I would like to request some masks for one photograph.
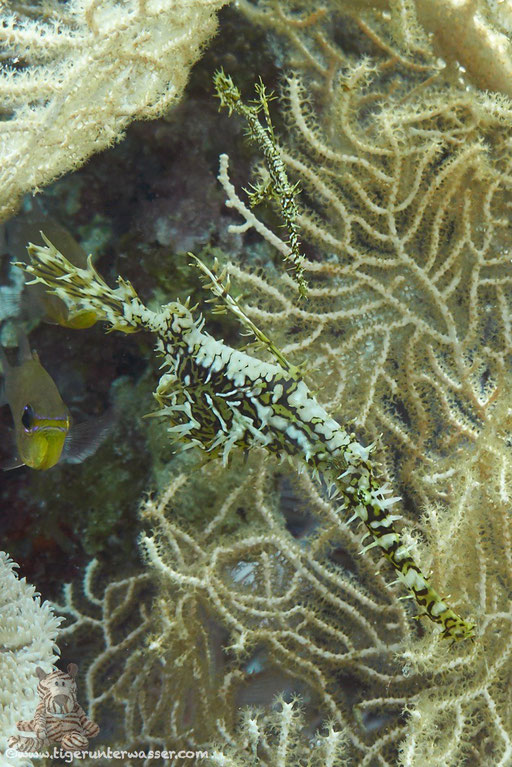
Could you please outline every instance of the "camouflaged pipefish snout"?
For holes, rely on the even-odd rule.
[[[90,261],[86,270],[74,266],[46,239],[47,247],[29,246],[31,265],[20,264],[36,281],[45,285],[74,309],[90,309],[113,328],[128,333],[144,328],[157,335],[157,352],[164,358],[163,370],[155,395],[162,408],[157,412],[171,421],[170,431],[190,446],[196,445],[213,455],[221,455],[225,462],[233,447],[248,449],[257,444],[278,455],[298,456],[316,473],[321,472],[326,481],[334,483],[344,509],[363,522],[374,541],[367,548],[378,545],[427,617],[442,627],[442,636],[457,639],[474,637],[474,624],[458,616],[427,581],[392,524],[398,518],[389,511],[399,499],[387,497],[391,490],[377,478],[370,459],[371,447],[363,447],[353,434],[346,432],[313,397],[300,373],[244,313],[237,301],[229,294],[227,285],[196,258],[196,262],[209,283],[209,287],[227,310],[231,311],[273,356],[274,362],[265,362],[240,350],[233,349],[204,331],[204,318],[194,315],[186,303],[171,302],[155,312],[144,306],[130,283],[119,277],[117,289],[111,289],[95,270]]]

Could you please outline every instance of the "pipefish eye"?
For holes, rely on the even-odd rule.
[[[31,405],[26,405],[23,410],[23,413],[21,419],[22,424],[26,430],[30,430],[33,425],[35,416],[34,411]]]

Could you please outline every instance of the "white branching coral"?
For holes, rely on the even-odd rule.
[[[327,413],[310,391],[299,369],[287,360],[276,345],[259,329],[230,294],[223,275],[216,275],[194,256],[211,292],[219,299],[217,311],[230,311],[255,339],[256,345],[270,353],[273,361],[268,362],[226,344],[204,330],[205,318],[193,314],[187,303],[172,301],[154,312],[143,304],[131,283],[118,276],[118,287],[112,290],[94,268],[89,257],[86,269],[74,266],[43,235],[46,247],[29,245],[30,265],[19,264],[33,277],[33,283],[41,283],[65,302],[71,311],[90,311],[116,329],[126,333],[147,329],[156,335],[156,349],[166,362],[154,396],[162,407],[155,415],[168,419],[170,433],[190,447],[198,446],[212,457],[222,455],[225,466],[234,447],[249,450],[262,445],[271,454],[298,458],[325,480],[341,502],[339,512],[363,522],[371,539],[368,549],[379,546],[396,572],[399,580],[411,593],[424,615],[442,627],[442,637],[462,640],[474,637],[474,623],[455,613],[424,575],[393,523],[400,517],[388,511],[400,500],[384,480],[370,458],[374,445],[364,446]]]
[[[147,502],[143,513],[154,529],[141,541],[148,561],[159,578],[158,625],[141,651],[136,643],[111,642],[107,656],[126,664],[110,699],[124,706],[134,739],[162,738],[160,731],[191,740],[238,737],[235,710],[255,668],[277,680],[283,689],[289,679],[304,678],[320,710],[347,732],[347,765],[396,765],[399,751],[403,766],[474,767],[489,763],[507,767],[512,759],[510,616],[511,611],[510,514],[512,478],[509,393],[512,375],[511,237],[510,233],[512,110],[509,99],[475,91],[454,66],[443,67],[415,15],[421,2],[346,2],[343,9],[353,21],[367,58],[355,54],[356,45],[333,40],[328,15],[333,9],[313,9],[304,1],[302,16],[275,2],[253,5],[239,1],[248,14],[286,36],[290,59],[314,75],[314,83],[290,75],[284,90],[290,134],[280,149],[288,173],[304,192],[298,219],[311,258],[302,262],[309,287],[309,304],[297,303],[298,286],[290,277],[256,273],[248,261],[228,266],[232,279],[246,294],[239,309],[275,338],[283,353],[325,373],[316,402],[387,446],[385,473],[403,490],[410,525],[421,526],[428,545],[408,543],[422,565],[465,615],[473,613],[478,625],[475,643],[442,648],[427,630],[420,643],[412,638],[405,609],[365,553],[355,566],[349,531],[305,473],[298,479],[312,514],[319,520],[305,544],[290,537],[268,511],[270,498],[279,481],[269,459],[246,482],[242,470],[217,468],[226,485],[209,480],[207,498],[219,487],[212,518],[198,531],[177,523],[164,506],[171,499],[178,509],[201,493],[194,471],[172,483],[162,502]],[[195,399],[180,399],[176,380],[191,385],[186,353],[164,376],[158,395],[174,419],[175,433],[201,435],[212,449],[223,445],[209,425],[226,411],[204,406],[197,427],[192,418]],[[220,177],[241,232],[253,227],[283,256],[289,248],[245,203],[229,179],[227,157],[222,158]],[[196,335],[197,348],[214,374],[243,358]],[[122,282],[109,308],[111,321],[123,290],[125,329],[141,309],[130,286]],[[225,538],[223,526],[238,507],[243,492],[241,512],[265,523]],[[333,568],[324,548],[339,540],[349,550],[351,566]],[[381,717],[391,710],[408,716],[392,717],[373,735],[360,726],[365,714]],[[163,320],[181,331],[188,309],[175,309]],[[453,29],[470,28],[469,4],[459,3],[464,17],[455,19]],[[268,363],[244,360],[249,371],[273,375]],[[454,34],[449,58],[463,63],[461,40]],[[489,11],[480,26],[481,40],[497,20]],[[100,684],[90,699],[103,703],[109,700]],[[195,688],[185,697],[172,695],[176,686],[188,689],[193,678]],[[312,101],[329,98],[324,112],[316,115]],[[53,284],[64,293],[70,289],[62,272]],[[490,36],[481,56],[493,54]],[[239,434],[226,446],[234,455]],[[450,4],[431,3],[431,13]],[[361,692],[356,702],[345,692]],[[111,290],[99,285],[98,296]],[[234,475],[237,488],[227,486]]]
[[[72,0],[46,5],[46,17],[30,12],[21,4],[18,10],[0,9],[0,43],[3,61],[0,73],[0,97],[3,105],[0,126],[0,220],[14,210],[21,195],[29,191],[34,192],[57,177],[82,165],[88,157],[117,141],[132,120],[157,118],[181,97],[191,67],[200,55],[202,47],[216,31],[216,12],[226,0],[131,0],[121,3],[110,0]]]
[[[228,109],[230,114],[234,111],[242,116],[247,124],[247,136],[257,144],[265,159],[265,168],[263,178],[248,192],[251,208],[266,199],[275,200],[278,206],[288,232],[288,252],[284,257],[291,267],[299,285],[299,295],[304,298],[307,294],[307,286],[302,275],[302,256],[297,219],[298,212],[296,201],[298,190],[297,185],[291,185],[287,176],[269,113],[269,104],[275,97],[272,93],[268,94],[262,82],[255,85],[256,97],[250,104],[244,103],[240,92],[231,78],[219,69],[214,76],[216,94],[222,106]]]
[[[89,662],[81,689],[90,719],[95,716],[100,722],[109,720],[110,729],[115,728],[115,713],[120,705],[122,711],[123,729],[113,746],[133,747],[142,741],[149,745],[169,745],[164,736],[155,742],[150,731],[146,730],[147,714],[154,704],[153,685],[156,677],[144,676],[150,666],[143,659],[152,624],[150,620],[152,589],[149,576],[143,572],[113,581],[98,586],[99,563],[93,559],[86,569],[80,594],[69,584],[65,586],[62,601],[54,606],[56,611],[66,617],[66,624],[59,633],[60,646],[86,639],[88,646],[93,645],[96,651],[95,657]],[[125,683],[128,676],[131,683],[138,673],[138,683],[128,690]],[[85,659],[81,648],[81,661]]]
[[[36,668],[39,666],[49,673],[57,659],[57,649],[55,642],[62,619],[56,616],[48,602],[41,603],[39,595],[25,579],[19,579],[15,572],[16,565],[4,552],[0,552],[0,677],[2,681],[0,688],[0,758],[3,765],[15,764],[19,767],[31,763],[19,758],[10,758],[5,753],[8,737],[17,733],[16,721],[31,718],[38,703]]]
[[[288,40],[287,58],[290,66],[308,69],[323,80],[327,91],[331,90],[339,69],[354,59],[332,40],[332,28],[350,27],[351,32],[361,32],[366,40],[362,47],[366,50],[368,46],[388,59],[388,64],[402,64],[414,72],[431,76],[442,71],[447,64],[480,88],[511,96],[512,56],[512,10],[508,1],[492,0],[351,0],[326,0],[319,6],[309,0],[298,0],[292,3],[279,0],[238,0],[237,6],[251,21],[276,32]],[[433,51],[440,56],[436,61]]]
[[[297,176],[315,207],[302,209],[300,220],[303,231],[325,256],[322,261],[306,261],[303,266],[311,285],[309,305],[299,307],[293,297],[295,290],[286,275],[273,285],[237,266],[230,266],[230,274],[256,298],[244,307],[253,320],[274,328],[286,354],[302,355],[313,366],[325,370],[324,396],[361,426],[385,435],[385,445],[394,444],[410,482],[410,469],[420,463],[424,471],[461,440],[474,440],[483,426],[488,410],[507,386],[511,345],[509,327],[512,309],[508,287],[512,281],[506,203],[512,181],[508,149],[512,134],[503,124],[512,117],[508,104],[496,99],[459,93],[450,85],[421,96],[419,102],[396,104],[381,89],[391,86],[368,60],[349,69],[336,93],[328,128],[335,137],[329,143],[314,121],[299,79],[289,78],[285,94],[289,105],[289,118],[295,132],[295,145],[282,152],[288,168]],[[243,227],[254,226],[275,248],[277,239],[241,201],[229,179],[226,158],[222,158],[220,177],[231,207],[244,216]],[[293,342],[285,342],[293,325]],[[371,98],[372,114],[365,108]]]

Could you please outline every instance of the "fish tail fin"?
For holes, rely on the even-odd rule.
[[[5,472],[11,471],[18,468],[22,467],[26,465],[19,457],[15,457],[10,460],[0,465],[0,469]]]
[[[10,365],[4,350],[1,344],[0,345],[0,361],[2,369],[2,373],[4,377],[5,377],[8,370],[10,369],[11,365]]]
[[[17,364],[19,365],[26,361],[28,361],[37,358],[37,354],[31,350],[28,337],[22,328],[18,325],[16,328],[16,334],[18,347]]]
[[[94,313],[98,321],[104,321],[110,324],[111,329],[127,333],[132,333],[147,325],[147,316],[150,312],[142,303],[130,282],[118,277],[118,288],[112,289],[95,269],[89,255],[86,268],[80,268],[71,263],[41,232],[45,246],[29,244],[27,249],[31,264],[16,263],[33,278],[29,284],[41,283],[48,288],[50,292],[62,299],[71,312],[86,311]]]
[[[4,377],[6,377],[9,370],[26,362],[33,359],[38,359],[37,353],[32,351],[30,347],[30,343],[28,337],[24,331],[20,326],[16,326],[17,352],[16,362],[14,366],[10,363],[4,348],[0,344],[0,361]]]

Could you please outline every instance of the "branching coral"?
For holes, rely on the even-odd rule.
[[[22,767],[33,763],[28,759],[11,757],[6,752],[8,736],[16,734],[16,722],[31,716],[38,702],[36,667],[41,666],[50,673],[52,666],[57,659],[55,642],[62,619],[56,616],[48,602],[42,603],[33,586],[18,578],[14,571],[16,566],[4,552],[0,552],[0,674],[2,681],[0,692],[0,757],[3,765],[17,764]]]
[[[329,717],[335,732],[346,731],[345,752],[350,763],[391,765],[405,727],[398,712],[421,681],[415,672],[405,678],[394,656],[409,633],[406,603],[399,601],[381,573],[376,576],[372,554],[359,555],[360,539],[337,514],[334,506],[306,473],[300,475],[254,451],[246,465],[236,459],[228,470],[218,461],[210,463],[200,474],[188,471],[174,477],[160,499],[146,499],[141,509],[143,521],[150,531],[140,540],[149,568],[147,574],[108,585],[106,596],[101,598],[102,580],[95,566],[89,572],[84,586],[91,605],[75,609],[76,595],[68,590],[64,610],[77,622],[62,633],[62,641],[71,641],[84,630],[99,635],[101,647],[86,676],[90,705],[89,715],[101,722],[102,713],[123,709],[122,730],[115,732],[116,741],[131,747],[210,747],[214,741],[219,751],[242,757],[247,751],[245,727],[240,732],[237,711],[243,705],[271,704],[275,693],[300,694],[304,702],[304,728],[297,723],[292,745],[303,755],[322,722]],[[203,521],[193,529],[186,521],[186,510],[193,498],[201,498]],[[152,609],[133,609],[148,588],[148,575],[158,584]],[[297,528],[299,507],[305,509],[300,536],[294,538],[284,527],[284,519]],[[115,714],[109,713],[110,728],[115,728]],[[93,609],[97,619],[86,617]]]
[[[307,192],[299,223],[318,250],[304,268],[310,284],[310,304],[297,307],[294,286],[285,276],[279,285],[236,265],[229,272],[251,297],[244,307],[254,320],[274,329],[286,354],[303,354],[309,365],[331,370],[322,395],[333,405],[348,410],[356,422],[391,446],[387,459],[390,473],[398,478],[408,499],[423,510],[423,528],[430,542],[428,556],[441,584],[462,596],[482,624],[475,645],[446,653],[434,645],[415,644],[405,649],[406,669],[435,672],[435,685],[408,706],[411,716],[401,758],[405,765],[511,764],[512,724],[508,693],[510,673],[510,466],[509,445],[511,358],[511,279],[509,216],[511,183],[510,152],[512,113],[508,100],[466,88],[448,71],[433,76],[411,65],[405,48],[399,58],[381,45],[382,61],[364,59],[346,66],[320,125],[298,76],[289,78],[285,88],[292,139],[285,150],[287,168]],[[283,245],[247,208],[229,180],[227,160],[222,159],[220,177],[232,208],[242,215],[244,228],[253,224],[273,247]],[[359,27],[376,43],[362,12]],[[311,30],[294,28],[302,44]],[[315,73],[328,74],[321,59]]]
[[[427,509],[425,532],[448,530],[425,557],[436,571],[437,582],[460,587],[455,599],[465,599],[481,618],[480,643],[448,656],[434,644],[405,648],[410,666],[435,674],[438,694],[457,663],[465,682],[477,668],[483,673],[480,653],[495,630],[495,606],[483,603],[464,548],[469,532],[461,522],[461,506],[444,509],[465,472],[447,461],[448,452],[477,443],[508,385],[510,360],[509,303],[506,288],[511,281],[506,211],[510,189],[509,134],[502,124],[510,117],[507,101],[466,92],[452,79],[424,82],[424,71],[402,73],[400,62],[391,69],[365,59],[346,69],[322,129],[316,123],[299,79],[291,76],[285,92],[292,137],[281,153],[289,172],[299,180],[306,195],[299,221],[306,235],[316,247],[315,259],[303,262],[310,286],[308,306],[296,305],[297,285],[287,276],[273,283],[239,266],[230,266],[230,273],[251,293],[244,310],[256,321],[272,328],[288,354],[302,355],[308,364],[328,370],[321,397],[353,418],[371,434],[383,432],[389,473],[398,479],[410,500]],[[156,392],[170,413],[184,412],[174,420],[173,429],[213,448],[241,444],[239,436],[230,443],[232,421],[220,442],[202,409],[206,426],[194,424],[196,400],[174,400],[176,380],[193,374],[180,359]],[[130,286],[122,283],[116,295],[105,286],[95,292],[108,306],[104,316],[119,328],[135,326],[144,312]],[[74,277],[61,278],[70,268],[59,261],[60,277],[56,278],[57,255],[39,250],[38,276],[66,296],[83,301],[91,275],[82,274],[80,287]],[[241,200],[228,179],[225,159],[220,174],[231,205],[245,218],[243,227],[254,225],[272,245],[280,242]],[[178,334],[188,321],[186,311],[173,308],[164,324]],[[168,579],[180,582],[160,548],[153,551]],[[425,729],[423,746],[418,732],[408,744],[409,754],[426,748],[432,731]],[[205,587],[204,603],[216,603],[206,577],[192,581],[195,590]],[[452,751],[443,758],[459,758],[464,741],[446,737]],[[460,708],[461,736],[472,714]],[[479,506],[465,516],[475,524],[483,509]],[[219,346],[221,369],[232,363]],[[467,507],[476,502],[476,493],[462,495]],[[130,305],[130,315],[120,315],[119,302]],[[363,749],[351,728],[353,745]],[[205,344],[197,338],[198,357]],[[482,548],[481,567],[489,555]]]
[[[2,102],[0,157],[0,220],[15,209],[21,195],[28,191],[34,192],[60,175],[82,165],[88,157],[117,141],[132,120],[157,118],[181,97],[191,67],[200,55],[201,48],[216,30],[215,12],[224,4],[224,0],[130,0],[121,4],[111,0],[73,0],[47,5],[45,17],[34,18],[27,10],[0,10],[0,41],[3,63],[0,73],[0,95]]]
[[[307,69],[323,82],[327,92],[331,92],[338,70],[349,63],[352,57],[332,40],[334,30],[346,34],[349,50],[355,46],[348,39],[351,35],[361,33],[359,44],[362,50],[370,49],[387,59],[387,65],[401,64],[411,72],[433,76],[445,67],[445,62],[478,87],[511,96],[512,46],[510,35],[512,28],[512,14],[509,3],[489,0],[372,0],[326,0],[319,6],[308,0],[284,3],[277,0],[239,0],[240,10],[253,22],[287,39],[287,54],[289,66]],[[436,61],[433,51],[444,58]]]
[[[413,711],[407,736],[402,746],[401,764],[410,767],[429,762],[450,767],[463,763],[474,767],[486,763],[504,767],[512,763],[512,706],[510,696],[512,680],[512,652],[510,640],[512,625],[512,606],[510,596],[512,585],[512,561],[511,557],[512,527],[510,510],[512,503],[512,459],[510,437],[512,425],[512,411],[509,394],[504,393],[489,414],[485,425],[470,451],[462,451],[454,458],[444,460],[438,467],[440,473],[451,477],[446,492],[451,514],[447,517],[434,505],[428,505],[425,517],[431,531],[431,545],[438,568],[452,568],[453,587],[465,592],[481,617],[480,637],[474,647],[465,649],[457,659],[440,656],[430,648],[411,647],[405,654],[412,668],[419,670],[438,666],[438,680],[435,688],[421,694]]]
[[[154,312],[145,306],[130,283],[119,276],[117,289],[111,289],[94,268],[89,257],[86,269],[74,266],[44,236],[46,247],[29,245],[30,265],[19,264],[33,277],[33,283],[41,283],[66,303],[71,314],[84,310],[108,322],[111,328],[130,334],[144,328],[156,335],[156,351],[166,359],[155,396],[162,408],[154,415],[166,417],[170,423],[169,432],[189,447],[198,446],[212,457],[221,454],[225,465],[233,448],[249,450],[262,444],[271,454],[297,457],[327,482],[341,502],[340,511],[363,522],[372,541],[367,548],[379,546],[402,582],[423,610],[422,614],[441,626],[443,638],[467,639],[474,637],[474,623],[457,615],[429,582],[393,525],[397,517],[389,511],[401,498],[388,496],[392,491],[369,458],[374,445],[365,447],[328,414],[311,393],[300,372],[250,319],[229,293],[222,275],[216,276],[199,259],[195,259],[214,295],[220,299],[219,309],[231,311],[260,345],[273,356],[270,363],[226,344],[204,331],[205,318],[193,314],[186,304],[174,300]]]
[[[247,125],[247,134],[259,147],[265,159],[265,177],[249,191],[250,204],[253,207],[265,199],[274,199],[278,205],[289,235],[288,251],[283,257],[291,265],[299,286],[299,293],[301,297],[307,296],[307,285],[303,280],[302,256],[297,219],[298,211],[296,201],[298,190],[297,185],[292,186],[288,179],[269,113],[269,102],[275,98],[272,94],[267,93],[263,83],[256,84],[256,99],[250,104],[244,104],[240,91],[229,77],[222,70],[215,72],[214,79],[216,94],[222,106],[228,108],[230,115],[233,110],[245,118]],[[260,113],[265,122],[261,122]]]
[[[448,86],[413,103],[395,104],[395,79],[386,86],[394,88],[392,101],[380,90],[385,84],[367,60],[348,71],[337,93],[328,129],[336,129],[335,141],[327,142],[314,122],[298,78],[288,80],[286,94],[296,139],[295,147],[284,152],[286,164],[299,178],[314,206],[303,209],[300,220],[304,233],[328,255],[321,261],[306,261],[304,269],[311,277],[310,304],[297,306],[289,279],[283,276],[280,289],[234,265],[230,273],[260,299],[245,306],[251,318],[274,326],[287,354],[304,355],[310,364],[328,371],[323,392],[335,407],[343,400],[343,410],[361,426],[386,433],[385,443],[394,445],[409,469],[420,462],[436,462],[440,454],[460,440],[474,440],[485,419],[485,413],[506,385],[511,347],[509,333],[511,306],[507,290],[512,278],[508,248],[506,202],[512,180],[508,149],[511,137],[501,124],[510,117],[507,104],[490,97],[469,97]],[[244,216],[246,226],[256,222],[253,212],[244,206],[229,180],[226,159],[222,159],[220,177],[232,206]],[[258,221],[258,231],[274,246],[277,238]],[[287,328],[294,326],[293,341],[286,344]],[[365,107],[371,98],[371,116]]]
[[[210,754],[209,763],[218,767],[335,767],[340,764],[344,751],[344,741],[343,734],[330,725],[326,734],[319,734],[308,744],[302,742],[301,731],[304,726],[304,719],[296,701],[287,702],[279,698],[277,702],[277,710],[264,714],[259,709],[248,710],[243,713],[240,726],[241,734],[239,742],[231,746],[222,744],[219,749],[214,749]]]
[[[148,672],[148,667],[142,659],[150,625],[149,613],[153,591],[148,574],[135,574],[99,587],[97,582],[99,569],[98,562],[93,559],[86,569],[81,594],[69,585],[65,587],[62,602],[54,606],[67,620],[67,625],[60,631],[59,640],[61,646],[82,641],[82,647],[93,644],[98,652],[88,666],[84,684],[81,689],[88,704],[88,715],[109,723],[110,731],[115,727],[117,712],[121,709],[124,729],[122,744],[134,747],[150,735],[140,724],[154,703],[153,677],[146,676],[145,684],[141,685],[143,668]],[[129,693],[124,685],[126,676],[140,674],[139,685],[130,686]],[[113,745],[120,746],[120,740]]]

